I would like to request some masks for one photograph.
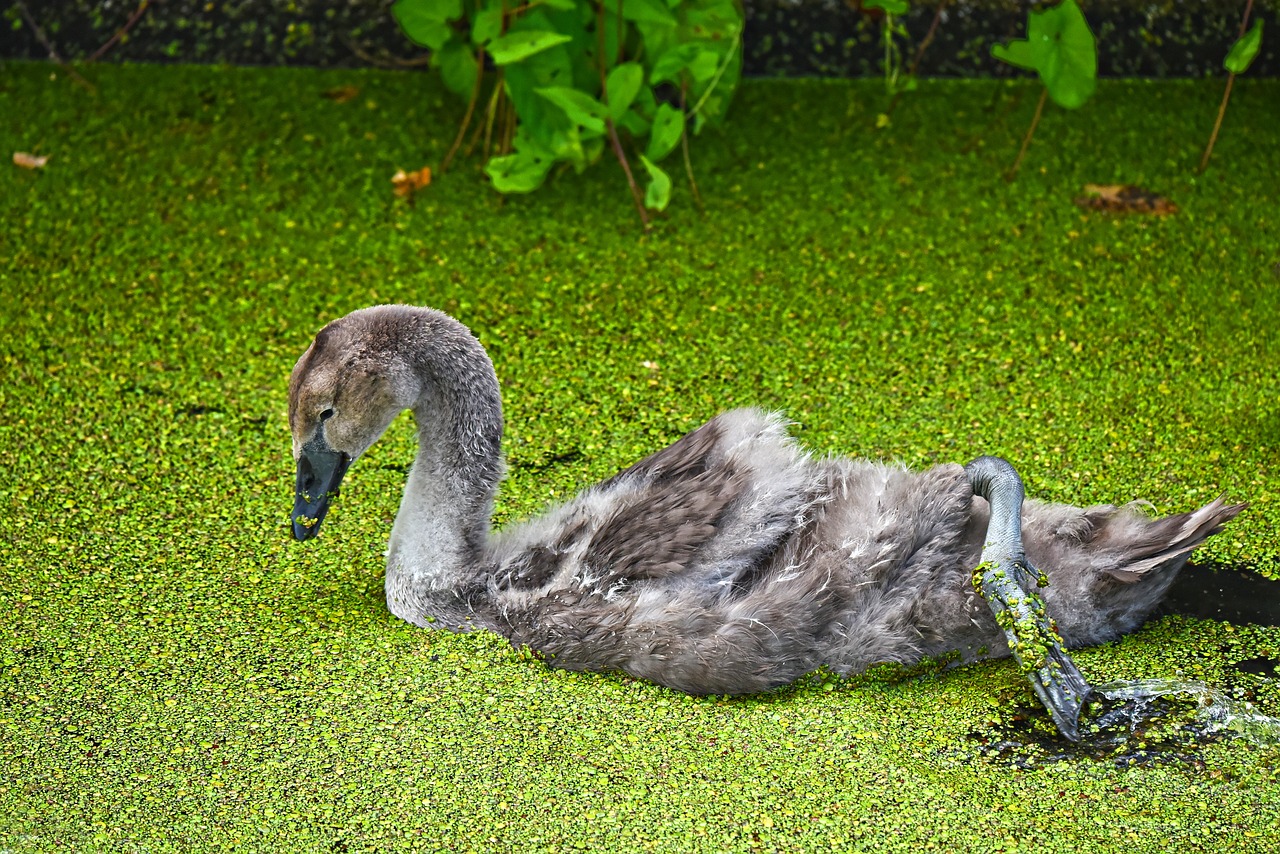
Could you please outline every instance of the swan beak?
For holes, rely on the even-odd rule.
[[[292,515],[294,539],[304,541],[316,536],[332,499],[337,496],[341,481],[352,460],[347,454],[332,450],[322,439],[304,445],[302,455],[298,458],[295,492],[295,502]]]

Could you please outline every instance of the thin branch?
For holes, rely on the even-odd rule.
[[[940,0],[929,28],[917,51],[907,76],[914,77],[916,74],[923,55],[934,39],[943,11],[948,4],[949,0]]]
[[[923,55],[935,37],[942,13],[950,0],[940,0],[937,6],[930,26],[916,53],[908,74],[908,79],[914,79]],[[891,115],[902,96],[904,90],[900,89],[895,94],[885,114]]]
[[[1223,121],[1236,74],[1229,71],[1228,79],[1212,133],[1199,165],[1198,171],[1202,173],[1206,170]],[[1248,0],[1240,27],[1239,38],[1243,38],[1246,33],[1253,3],[1253,0]]]
[[[613,123],[611,119],[606,119],[606,125],[615,155],[621,164],[643,226],[647,232],[650,227],[649,219],[644,207],[643,198],[636,183]]]
[[[16,0],[17,7],[38,40],[46,49],[51,59],[66,71],[73,80],[91,91],[96,91],[96,87],[79,74],[63,60],[47,36],[31,14],[24,0]]]
[[[1048,93],[1047,87],[1043,87],[1032,123],[1025,137],[1015,162],[1006,176],[1006,180],[1010,182],[1016,179],[1023,158],[1041,117]]]
[[[517,115],[514,100],[509,97],[505,97],[506,107],[503,128],[503,133],[499,151],[500,156],[508,154],[513,150],[513,141],[517,126]]]
[[[736,51],[742,49],[740,44],[730,49],[726,56],[725,60],[719,67],[710,81],[708,87],[688,115],[691,118],[699,113],[712,93],[716,88],[722,76],[734,59]]]
[[[615,58],[615,64],[621,64],[625,43],[625,21],[623,15],[623,10],[624,0],[617,0],[617,10],[616,14],[617,22],[617,54]]]
[[[632,196],[645,231],[649,230],[650,226],[643,200],[619,138],[612,118],[606,115],[605,122],[608,135],[614,152],[624,172]],[[601,102],[608,106],[605,46],[604,21],[604,0],[599,0],[597,7],[597,62],[601,88]]]
[[[340,39],[349,50],[360,60],[376,67],[385,68],[408,68],[421,67],[429,64],[432,56],[428,55],[407,59],[391,56],[385,59],[373,56],[363,50],[345,35],[339,35]]]
[[[476,55],[477,63],[477,74],[475,84],[461,125],[453,143],[439,169],[439,174],[444,174],[457,152],[470,125],[482,86],[484,69],[484,48],[479,48]]]
[[[133,14],[121,28],[86,61],[90,63],[96,62],[127,34],[130,29],[139,21],[150,7],[150,0],[142,0]]]
[[[487,104],[485,120],[483,127],[483,142],[482,157],[487,163],[492,149],[492,133],[503,94],[504,88],[504,70],[499,66],[497,82]],[[470,155],[471,149],[466,154]],[[472,148],[475,142],[473,139]]]
[[[681,133],[681,142],[683,158],[686,172],[690,185],[693,197],[700,212],[705,214],[705,208],[693,172],[690,153],[688,126],[686,121]],[[682,74],[681,99],[680,107],[683,114],[686,104],[686,94],[688,90],[688,77]]]

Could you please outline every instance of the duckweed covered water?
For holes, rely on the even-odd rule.
[[[426,76],[369,72],[125,66],[80,69],[98,88],[90,93],[45,64],[0,68],[0,148],[51,155],[43,171],[0,168],[0,775],[0,847],[13,850],[912,851],[1274,852],[1280,817],[1280,765],[1273,750],[1221,732],[1174,734],[1195,763],[1117,763],[1078,757],[1020,768],[979,749],[1013,725],[1052,730],[1012,661],[813,683],[750,699],[692,698],[616,676],[550,672],[492,635],[419,631],[388,616],[382,597],[382,553],[414,445],[405,419],[352,472],[317,549],[289,541],[292,471],[285,406],[288,370],[321,324],[365,304],[400,301],[435,305],[467,322],[493,354],[505,395],[510,473],[495,511],[502,525],[622,468],[726,407],[751,404],[787,411],[807,448],[925,464],[999,453],[1016,463],[1032,496],[1082,503],[1148,498],[1162,513],[1189,510],[1223,492],[1252,506],[1196,559],[1274,576],[1280,526],[1280,305],[1273,292],[1279,186],[1266,154],[1280,137],[1277,82],[1239,79],[1211,172],[1192,171],[1221,95],[1221,81],[1104,83],[1081,114],[1047,111],[1016,186],[1002,181],[1036,104],[1034,85],[926,81],[877,132],[883,82],[746,82],[728,127],[693,145],[705,217],[683,187],[650,235],[639,234],[621,174],[609,166],[559,177],[543,194],[498,201],[471,166],[453,168],[409,204],[391,194],[390,176],[441,159],[463,113]],[[1171,615],[1116,643],[1072,653],[1090,681],[1181,679],[1241,689],[1260,715],[1280,716],[1270,679],[1232,665],[1280,655],[1280,628]],[[1165,218],[1103,217],[1070,204],[1084,183],[1131,181],[1171,196],[1182,212]],[[1169,695],[1176,721],[1201,725],[1186,695]],[[360,95],[338,104],[322,92],[350,83]]]
[[[1180,678],[1118,680],[1091,685],[1093,695],[1082,711],[1078,743],[1045,728],[1037,707],[1020,707],[1017,713],[988,732],[975,732],[970,737],[980,746],[979,753],[1027,771],[1054,762],[1089,760],[1109,762],[1120,768],[1174,764],[1201,772],[1208,769],[1203,755],[1207,746],[1238,739],[1270,755],[1280,756],[1280,716],[1261,712],[1259,706],[1276,710],[1280,696],[1280,661],[1262,657],[1235,664],[1220,687],[1214,687],[1201,680]]]

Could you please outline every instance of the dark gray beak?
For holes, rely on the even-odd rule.
[[[326,514],[331,500],[338,495],[340,483],[352,460],[344,453],[331,449],[321,433],[304,445],[302,455],[298,460],[295,491],[295,502],[292,515],[293,533],[296,540],[303,541],[315,537]]]

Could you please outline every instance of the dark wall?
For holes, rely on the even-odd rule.
[[[362,66],[372,64],[396,65],[423,55],[400,34],[388,11],[393,0],[155,0],[123,39],[103,55],[109,61],[181,62],[274,65]],[[1111,76],[1198,76],[1222,74],[1221,60],[1237,34],[1245,0],[1080,0],[1099,41],[1100,73]],[[883,72],[879,20],[850,8],[857,0],[746,0],[745,72],[757,76],[834,75],[877,75]],[[45,59],[50,53],[27,18],[33,20],[59,55],[68,60],[88,59],[121,28],[139,7],[139,0],[0,0],[5,20],[0,26],[0,58]],[[959,0],[950,4],[920,67],[923,75],[1011,74],[1011,70],[990,58],[990,45],[1022,33],[1025,27],[1027,4],[1021,0]],[[1280,75],[1280,0],[1255,0],[1254,14],[1266,20],[1263,51],[1248,74],[1252,76]],[[915,2],[905,21],[912,38],[903,47],[907,64],[931,23],[937,3]]]

